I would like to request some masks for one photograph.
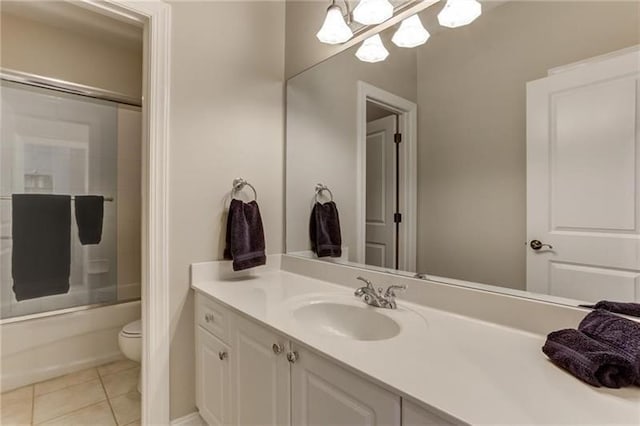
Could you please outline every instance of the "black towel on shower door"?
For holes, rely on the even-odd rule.
[[[12,266],[13,290],[18,301],[69,292],[70,261],[71,201],[70,196],[37,194],[13,194],[12,199]]]
[[[79,239],[83,245],[96,244],[100,243],[102,234],[104,210],[104,196],[84,195],[82,196],[75,196],[75,211],[76,221],[78,228]]]

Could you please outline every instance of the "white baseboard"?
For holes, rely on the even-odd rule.
[[[201,417],[198,412],[194,412],[189,414],[173,420],[171,422],[171,426],[206,426],[205,421]]]

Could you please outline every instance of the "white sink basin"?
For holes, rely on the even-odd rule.
[[[376,308],[331,302],[318,302],[302,306],[293,311],[293,316],[300,325],[315,332],[331,336],[348,338],[355,340],[369,341],[389,339],[399,334],[401,327],[395,320],[377,311]]]

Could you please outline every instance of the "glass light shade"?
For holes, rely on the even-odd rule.
[[[378,34],[373,36],[366,39],[356,53],[356,57],[362,61],[367,62],[373,63],[382,61],[386,59],[389,54],[387,50],[384,46],[380,37]]]
[[[392,37],[392,42],[399,47],[412,48],[426,43],[430,36],[429,32],[425,29],[418,15],[414,15],[404,20],[403,20],[399,28]]]
[[[382,23],[393,16],[393,5],[387,0],[361,0],[353,11],[353,19],[358,22],[365,25],[372,25]]]
[[[440,25],[451,28],[459,27],[469,24],[481,15],[482,11],[482,5],[476,0],[447,0],[446,5],[438,15],[438,20]]]
[[[343,16],[341,8],[337,5],[333,5],[328,8],[324,23],[316,35],[317,38],[322,42],[328,44],[337,44],[346,42],[353,36],[353,32],[346,23]]]

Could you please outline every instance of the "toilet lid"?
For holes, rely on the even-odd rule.
[[[142,331],[141,324],[141,320],[137,320],[137,321],[132,322],[124,326],[122,330],[122,333],[128,336],[141,336]]]

